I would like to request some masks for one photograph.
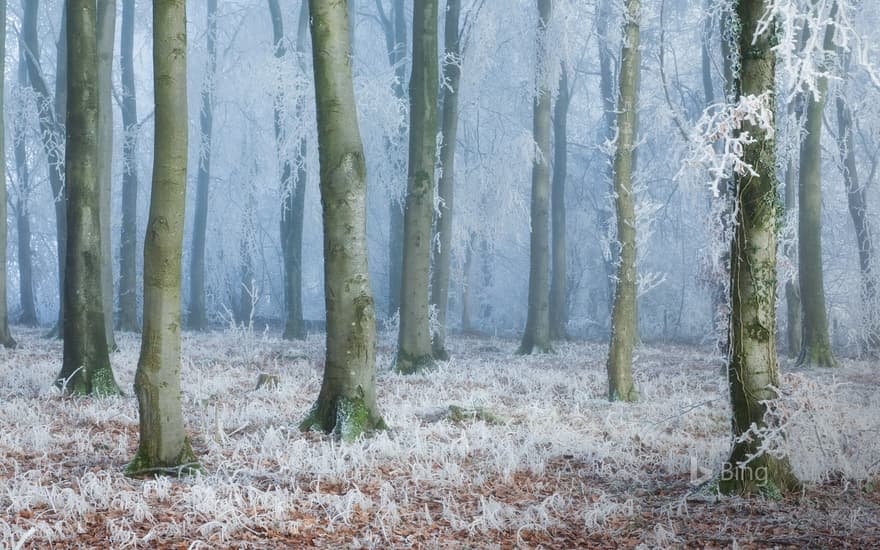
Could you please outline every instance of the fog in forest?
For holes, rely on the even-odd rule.
[[[880,355],[880,265],[875,255],[880,197],[880,3],[850,0],[0,0],[5,13],[3,108],[5,181],[0,193],[0,402],[0,509],[0,547],[143,546],[191,543],[190,547],[484,547],[869,546],[880,541],[877,366]]]

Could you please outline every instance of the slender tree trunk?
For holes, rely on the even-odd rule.
[[[754,426],[765,427],[766,400],[776,397],[773,388],[779,386],[776,346],[775,308],[776,304],[776,263],[778,215],[773,135],[762,127],[746,123],[741,131],[748,131],[755,141],[744,147],[743,160],[755,170],[756,176],[748,172],[735,174],[737,208],[731,259],[731,332],[728,370],[734,442],[730,457],[723,467],[719,483],[720,492],[740,494],[786,492],[798,486],[788,461],[765,453],[744,464],[747,457],[756,454],[762,442],[761,436],[741,437]],[[739,98],[768,94],[766,100],[772,113],[775,72],[774,38],[770,32],[755,37],[758,21],[765,12],[768,0],[741,0],[736,7],[740,32],[737,38],[741,65],[739,80],[734,86]]]
[[[207,0],[207,47],[208,61],[201,96],[200,125],[200,150],[198,172],[190,270],[190,301],[187,322],[188,329],[200,331],[207,329],[207,317],[205,295],[205,254],[211,168],[213,121],[213,109],[216,71],[217,9],[217,0]]]
[[[121,30],[121,56],[120,65],[122,89],[122,115],[124,132],[123,147],[122,220],[120,243],[119,269],[120,277],[118,292],[118,328],[123,331],[134,332],[140,330],[137,314],[137,205],[139,185],[136,154],[139,129],[134,75],[133,54],[135,10],[135,0],[123,0]]]
[[[348,441],[355,439],[364,432],[385,427],[376,402],[375,315],[369,280],[366,233],[366,166],[358,127],[349,51],[348,20],[345,3],[310,0],[311,27],[319,143],[321,201],[323,209],[327,339],[324,376],[318,400],[300,426],[302,430],[316,430],[335,434]]]
[[[243,215],[239,251],[240,273],[238,288],[239,296],[236,301],[233,295],[233,304],[238,303],[237,307],[233,306],[237,316],[236,320],[238,324],[250,327],[255,313],[256,296],[255,273],[253,262],[253,253],[254,247],[253,242],[256,230],[254,225],[255,203],[253,195],[249,193]]]
[[[22,33],[27,53],[28,78],[31,86],[36,93],[39,113],[39,124],[43,145],[48,161],[50,186],[54,200],[56,219],[56,240],[58,255],[59,303],[59,313],[56,327],[53,332],[59,337],[63,336],[64,316],[65,263],[67,242],[67,201],[64,183],[64,151],[61,145],[64,128],[66,98],[67,72],[66,66],[67,56],[66,36],[67,4],[65,0],[59,40],[57,48],[58,55],[56,75],[56,86],[54,102],[40,68],[39,54],[40,50],[37,32],[37,16],[39,8],[39,0],[23,0],[24,13],[22,24]]]
[[[858,250],[863,302],[866,306],[864,315],[865,331],[861,349],[865,355],[876,358],[880,355],[880,314],[877,310],[878,293],[873,269],[875,253],[872,229],[869,219],[867,195],[865,186],[861,184],[857,168],[853,135],[852,113],[844,97],[840,94],[836,100],[836,107],[838,123],[838,144],[843,164],[843,172],[849,210],[855,231]]]
[[[97,0],[98,58],[97,88],[99,105],[98,114],[98,181],[100,201],[99,213],[102,249],[101,282],[105,322],[105,336],[109,350],[115,351],[117,347],[113,331],[113,316],[114,284],[111,240],[113,133],[112,71],[116,25],[116,0]]]
[[[88,395],[111,395],[120,393],[111,369],[106,338],[103,299],[101,288],[102,247],[100,225],[100,192],[99,187],[97,74],[98,70],[96,12],[95,0],[70,0],[67,6],[68,26],[69,75],[67,99],[66,174],[65,180],[68,196],[68,242],[66,259],[64,344],[63,363],[56,382],[66,393]]]
[[[433,362],[428,306],[430,257],[437,125],[438,70],[438,40],[437,36],[438,0],[415,0],[413,31],[413,67],[410,84],[410,120],[409,163],[404,225],[404,238],[399,339],[395,368],[401,373],[410,374],[432,366]]]
[[[597,22],[597,43],[600,65],[600,91],[603,108],[603,122],[598,141],[602,144],[612,142],[615,137],[616,101],[613,79],[613,60],[611,55],[608,28],[611,17],[611,0],[600,0]],[[616,253],[611,246],[610,254],[603,256],[604,278],[609,318],[613,307],[616,269],[617,262]],[[607,234],[612,222],[612,211],[602,206],[608,206],[606,201],[602,201],[597,208],[597,230],[601,236]],[[605,162],[601,178],[597,180],[599,182],[597,196],[604,197],[607,193],[607,188],[613,186],[613,179],[614,175],[613,162]]]
[[[802,346],[802,322],[800,292],[797,278],[793,277],[785,282],[786,314],[787,323],[786,332],[787,354],[789,358],[797,358]],[[785,177],[784,206],[787,215],[797,210],[797,159],[793,155],[787,162]],[[803,94],[799,94],[788,106],[788,118],[794,117],[797,121],[796,130],[799,134],[804,98]],[[792,242],[788,242],[783,247],[783,255],[793,263],[797,263],[797,249]]]
[[[446,338],[450,272],[452,249],[452,230],[454,195],[454,174],[458,121],[458,93],[461,74],[461,56],[459,28],[461,7],[461,0],[449,0],[445,18],[445,45],[444,84],[442,98],[442,142],[439,153],[442,170],[438,186],[438,192],[440,199],[439,216],[436,221],[435,226],[440,247],[434,250],[434,264],[431,283],[431,304],[436,310],[436,327],[432,340],[433,355],[435,359],[448,360],[449,356],[445,342]]]
[[[829,338],[822,261],[821,226],[821,141],[823,113],[826,101],[828,82],[827,77],[821,76],[817,83],[818,95],[807,92],[807,101],[805,126],[806,134],[801,145],[799,177],[799,223],[798,228],[799,282],[803,315],[803,339],[797,366],[837,367]],[[825,50],[833,51],[833,27],[829,26],[825,31]],[[835,17],[838,8],[835,2],[832,9],[831,18]]]
[[[7,347],[15,347],[15,341],[12,337],[8,326],[7,283],[7,264],[6,259],[7,237],[7,201],[6,176],[0,178],[0,345]],[[0,75],[4,75],[6,54],[5,42],[6,34],[6,0],[0,0],[0,13],[3,23],[0,33]],[[4,94],[4,78],[0,77],[0,103],[4,103],[0,112],[0,151],[5,151],[4,138],[4,115],[5,111]]]
[[[283,151],[286,140],[282,107],[283,96],[279,94],[274,100],[274,114],[276,149],[281,165],[281,187],[282,205],[280,229],[284,264],[286,317],[283,339],[302,339],[306,334],[303,318],[302,299],[302,244],[306,178],[307,174],[305,165],[306,149],[305,139],[301,139],[298,146],[297,158],[295,162],[285,156]],[[284,59],[287,54],[284,38],[283,18],[278,0],[268,0],[272,20],[275,55],[276,59]],[[308,0],[302,0],[299,21],[296,45],[297,54],[304,54],[306,25],[308,20]],[[296,120],[303,120],[305,105],[301,99],[296,106]],[[294,180],[294,164],[296,168],[296,177]]]
[[[553,123],[554,149],[554,156],[551,197],[552,235],[552,262],[549,309],[550,335],[551,340],[563,340],[567,338],[566,327],[568,320],[567,286],[567,271],[566,214],[565,195],[566,189],[568,148],[567,143],[567,121],[570,102],[570,92],[567,71],[563,68],[559,88],[559,94],[556,100]]]
[[[538,69],[537,92],[533,108],[533,134],[537,149],[532,171],[530,261],[527,322],[517,354],[530,354],[536,350],[542,353],[550,351],[549,308],[549,289],[550,252],[549,247],[550,201],[550,168],[551,94],[548,78],[549,68],[545,66],[549,51],[547,40],[547,30],[552,12],[552,0],[538,0],[539,21],[538,26]]]
[[[461,325],[462,332],[466,334],[473,329],[472,323],[471,306],[472,295],[470,282],[473,263],[473,247],[475,244],[476,236],[471,234],[467,248],[465,252],[465,259],[463,269],[462,300]]]
[[[638,128],[636,119],[638,78],[640,59],[639,53],[641,8],[640,0],[626,0],[624,42],[621,50],[622,60],[620,72],[619,99],[617,123],[618,136],[614,164],[614,191],[616,195],[617,227],[619,258],[615,296],[612,314],[611,340],[607,365],[609,384],[609,400],[636,401],[638,396],[632,377],[632,360],[637,328],[636,233],[635,200],[633,189],[633,155]]]
[[[157,471],[177,475],[194,472],[199,469],[184,428],[180,389],[180,341],[181,319],[180,295],[181,263],[187,173],[188,133],[186,69],[186,22],[185,3],[178,0],[153,0],[153,49],[155,110],[155,132],[152,186],[147,230],[144,245],[144,319],[140,353],[135,379],[135,390],[138,400],[140,440],[137,452],[126,468],[127,475],[154,475]]]
[[[18,322],[26,326],[34,327],[38,325],[38,320],[36,312],[33,273],[33,260],[31,230],[29,212],[29,203],[31,191],[30,173],[27,158],[27,144],[24,129],[26,123],[23,114],[20,110],[15,116],[17,120],[13,126],[14,138],[14,154],[18,184],[18,192],[14,208],[17,225],[18,242],[19,290],[22,314]],[[19,53],[18,76],[19,87],[23,90],[28,87],[27,64],[25,47],[23,40],[19,39]]]

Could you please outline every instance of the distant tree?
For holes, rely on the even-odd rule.
[[[15,341],[11,336],[8,324],[8,313],[6,277],[7,269],[6,257],[7,237],[7,198],[6,179],[5,174],[0,180],[0,345],[7,347],[15,347]],[[2,24],[0,30],[0,75],[5,74],[5,66],[6,10],[6,0],[0,0],[0,20]],[[5,151],[4,138],[4,120],[5,104],[0,107],[0,151]],[[4,93],[4,79],[0,77],[0,103],[3,103]]]
[[[97,0],[97,34],[98,64],[97,87],[99,107],[98,112],[98,161],[99,213],[102,251],[101,278],[102,299],[104,307],[105,337],[110,351],[117,349],[113,328],[114,280],[112,262],[111,224],[112,203],[111,198],[112,186],[113,134],[113,100],[112,95],[113,81],[112,72],[116,25],[116,0]]]
[[[284,269],[284,283],[286,318],[283,339],[300,339],[305,337],[305,327],[303,319],[302,292],[302,246],[306,180],[307,174],[305,162],[306,154],[306,141],[302,137],[297,146],[296,159],[287,158],[283,152],[283,144],[287,141],[283,115],[282,97],[280,93],[274,99],[274,125],[277,151],[280,156],[282,206],[280,227]],[[280,60],[287,56],[282,15],[278,0],[268,0],[273,29],[274,51],[275,57]],[[308,17],[308,0],[302,0],[296,40],[296,54],[304,54]],[[305,107],[304,99],[299,99],[296,105],[296,120],[302,120]],[[294,165],[297,171],[294,176]]]
[[[562,340],[566,338],[566,326],[568,321],[567,280],[566,206],[565,201],[568,150],[567,139],[567,122],[571,96],[570,84],[567,69],[563,68],[559,84],[559,91],[554,108],[553,123],[554,157],[551,187],[551,228],[552,240],[550,297],[549,306],[549,328],[551,340]]]
[[[745,120],[739,132],[747,132],[752,140],[743,147],[742,160],[753,169],[735,171],[735,226],[731,259],[731,314],[728,377],[732,410],[733,446],[730,456],[723,468],[719,486],[720,491],[727,494],[742,494],[787,492],[798,486],[787,459],[759,452],[763,439],[754,429],[765,427],[766,401],[775,397],[774,388],[779,386],[776,344],[776,258],[779,217],[773,132],[773,116],[776,55],[773,49],[775,39],[772,31],[757,35],[758,22],[766,10],[769,0],[741,0],[735,8],[734,28],[738,29],[737,44],[739,71],[734,81],[736,99],[763,97],[767,120],[762,124]]]
[[[786,332],[787,354],[790,358],[797,358],[800,352],[803,332],[800,293],[797,277],[789,277],[785,284],[786,308]],[[791,153],[787,163],[785,175],[784,204],[786,216],[797,211],[797,154]],[[804,97],[803,93],[798,93],[795,99],[790,102],[788,108],[788,116],[796,121],[795,125],[799,133]],[[793,242],[789,241],[783,245],[782,253],[790,262],[797,264],[797,248]]]
[[[57,49],[57,64],[54,101],[40,67],[40,49],[37,31],[37,18],[39,7],[39,0],[22,0],[24,11],[22,23],[22,34],[27,54],[28,80],[35,93],[38,107],[40,132],[49,167],[49,180],[53,196],[56,219],[56,241],[58,253],[59,299],[59,312],[57,325],[55,331],[58,336],[63,336],[64,316],[65,263],[67,242],[67,201],[64,180],[64,149],[61,145],[66,115],[67,57],[67,0],[65,0]]]
[[[213,116],[216,70],[217,14],[217,0],[206,0],[207,18],[207,65],[201,95],[200,124],[200,140],[195,209],[192,242],[192,251],[190,259],[190,293],[189,314],[187,318],[187,328],[200,331],[207,329],[207,316],[205,298],[205,253],[211,172],[211,165],[213,145]]]
[[[65,293],[64,351],[62,369],[55,382],[68,393],[87,395],[111,395],[120,393],[111,369],[106,338],[102,289],[101,284],[102,249],[100,225],[100,193],[98,181],[98,117],[97,74],[98,70],[96,5],[94,0],[71,0],[67,3],[69,68],[67,100],[66,170],[65,181],[68,199]]]
[[[446,338],[450,272],[452,251],[452,228],[454,197],[454,179],[455,157],[458,123],[458,94],[461,77],[461,35],[460,30],[461,0],[448,0],[445,21],[445,52],[443,69],[442,116],[442,142],[439,153],[440,163],[442,171],[438,186],[438,192],[440,200],[439,214],[435,222],[435,230],[438,237],[437,247],[434,251],[434,263],[431,282],[431,306],[436,310],[436,328],[431,339],[434,359],[447,360],[449,356],[445,343]]]
[[[185,3],[178,0],[153,0],[153,48],[155,115],[155,134],[152,185],[147,229],[144,245],[144,323],[135,383],[139,414],[139,445],[135,456],[126,467],[127,475],[186,474],[199,468],[185,431],[180,394],[180,341],[181,319],[180,295],[181,263],[187,172],[188,130],[186,66],[186,26]]]
[[[434,182],[437,127],[438,70],[438,0],[415,0],[413,20],[413,68],[410,83],[410,112],[409,165],[404,220],[404,238],[399,337],[395,369],[401,373],[410,374],[430,367],[433,363],[429,317],[429,277],[432,230]]]
[[[133,58],[135,8],[135,0],[123,0],[121,28],[121,47],[120,66],[122,90],[121,107],[124,131],[123,138],[122,218],[120,242],[118,301],[119,313],[118,328],[124,331],[135,332],[140,330],[137,315],[137,231],[138,174],[136,154],[139,129]]]
[[[549,79],[548,54],[549,50],[547,34],[553,7],[552,0],[538,0],[538,49],[537,86],[533,109],[533,135],[537,150],[532,169],[530,261],[527,322],[517,354],[530,354],[536,350],[542,353],[550,351],[549,306],[550,237],[549,233],[550,215],[550,159],[551,107],[552,97]]]
[[[801,144],[799,176],[798,262],[801,305],[803,314],[801,350],[797,360],[799,366],[833,367],[837,365],[834,358],[829,337],[822,262],[821,219],[821,142],[823,115],[828,89],[828,76],[822,73],[817,80],[815,93],[806,93],[805,135]],[[834,52],[834,27],[829,25],[825,31],[824,42],[826,52]],[[836,1],[832,6],[829,18],[834,19],[838,10]],[[820,30],[806,28],[805,33],[816,32]]]
[[[617,278],[612,314],[611,339],[607,366],[609,382],[609,400],[636,401],[638,396],[632,377],[632,361],[634,344],[637,336],[636,224],[633,178],[634,151],[637,131],[637,103],[640,57],[639,53],[641,8],[640,0],[626,0],[624,37],[621,52],[621,65],[619,77],[619,101],[617,109],[617,147],[614,159],[614,188],[617,216],[617,235],[619,251]]]
[[[353,440],[366,431],[385,427],[376,402],[375,330],[375,311],[369,283],[366,234],[366,170],[362,142],[359,134],[349,51],[348,17],[345,3],[310,0],[311,27],[319,145],[321,199],[323,210],[324,242],[324,276],[327,329],[325,367],[322,385],[317,401],[300,426],[301,430],[317,430],[338,435],[345,440]]]

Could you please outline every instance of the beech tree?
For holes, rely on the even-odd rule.
[[[101,396],[121,393],[111,371],[105,328],[103,297],[101,284],[102,244],[100,225],[100,192],[98,180],[98,111],[97,76],[98,68],[96,3],[92,0],[71,0],[67,3],[69,68],[67,99],[66,173],[65,180],[68,198],[66,270],[64,300],[64,348],[62,368],[55,383],[68,393]]]
[[[349,20],[345,3],[309,0],[317,116],[321,198],[324,230],[324,271],[326,322],[326,350],[324,376],[318,399],[299,428],[304,431],[314,430],[337,434],[344,440],[353,440],[364,432],[385,427],[376,402],[376,371],[375,356],[376,334],[374,305],[369,282],[366,235],[366,169],[356,110],[350,56]]]
[[[413,20],[413,68],[410,83],[410,113],[409,164],[404,219],[404,238],[399,337],[395,369],[402,373],[411,374],[432,366],[433,358],[429,325],[429,277],[432,230],[436,138],[437,132],[438,62],[438,0],[415,0]]]
[[[10,333],[8,324],[7,293],[6,275],[7,271],[6,255],[7,237],[7,196],[6,179],[5,174],[0,180],[0,345],[7,347],[15,347],[15,342]],[[0,75],[5,74],[5,56],[6,50],[5,46],[6,30],[6,0],[0,0],[0,19],[3,23],[0,32]],[[4,138],[4,122],[5,104],[0,109],[0,151],[5,151]],[[3,103],[4,93],[4,78],[0,78],[0,103]]]
[[[551,186],[551,232],[552,236],[551,273],[549,304],[549,331],[551,340],[561,340],[566,338],[566,326],[568,319],[567,290],[566,210],[565,200],[568,150],[567,143],[567,120],[571,97],[570,85],[567,70],[563,67],[559,85],[559,93],[556,99],[553,118],[554,159]]]
[[[153,0],[153,49],[155,112],[155,134],[152,185],[147,229],[144,245],[144,319],[140,353],[135,379],[139,416],[139,444],[135,456],[126,467],[126,474],[133,476],[165,473],[181,475],[200,469],[184,427],[180,389],[180,344],[181,316],[180,297],[181,263],[187,171],[188,131],[186,65],[186,20],[185,3],[178,0]]]
[[[538,0],[538,16],[537,85],[533,111],[533,134],[537,149],[532,169],[530,261],[527,322],[518,351],[519,354],[530,354],[536,350],[541,353],[551,351],[549,321],[549,264],[550,182],[550,157],[551,107],[552,97],[549,79],[547,32],[552,14],[553,0]]]
[[[619,101],[617,111],[617,145],[613,166],[619,255],[611,325],[611,339],[607,364],[610,400],[635,401],[638,396],[632,377],[632,356],[637,333],[636,228],[635,203],[633,180],[634,148],[636,144],[637,124],[637,102],[640,56],[639,52],[641,7],[640,0],[626,0],[624,36],[621,51],[621,66],[619,76]]]
[[[116,0],[97,0],[97,40],[98,62],[97,87],[98,99],[98,166],[99,212],[101,239],[101,287],[104,310],[104,327],[107,344],[111,351],[117,349],[113,329],[113,319],[114,281],[112,263],[111,222],[112,202],[113,118],[112,88],[113,84],[112,72],[116,24]]]
[[[742,150],[742,159],[752,170],[737,170],[734,175],[736,214],[731,259],[731,312],[728,378],[732,411],[733,444],[731,454],[722,470],[719,488],[722,493],[748,495],[758,493],[770,495],[795,489],[799,485],[787,460],[759,450],[763,439],[759,428],[765,427],[766,400],[775,398],[774,388],[779,386],[776,344],[776,268],[778,208],[774,138],[774,96],[776,56],[773,49],[774,30],[758,34],[758,24],[770,0],[740,0],[735,9],[734,27],[739,30],[736,40],[739,70],[734,83],[736,100],[759,100],[762,112],[750,120],[743,120],[739,135],[747,133],[751,138]]]

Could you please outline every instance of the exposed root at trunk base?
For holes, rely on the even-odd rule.
[[[170,463],[164,463],[157,459],[145,456],[143,449],[139,448],[133,459],[124,467],[124,474],[129,477],[140,478],[161,475],[176,477],[182,477],[205,473],[203,468],[197,460],[187,437],[179,455]]]
[[[432,354],[417,356],[409,354],[403,351],[399,351],[394,361],[394,371],[400,374],[414,374],[429,371],[435,369],[435,358]]]
[[[839,366],[833,354],[829,345],[823,344],[814,344],[812,345],[807,344],[802,345],[800,353],[795,364],[796,367],[811,368],[815,367],[826,368],[835,368]]]
[[[329,399],[319,398],[307,416],[299,425],[300,431],[318,431],[336,436],[347,442],[351,442],[357,439],[361,434],[387,429],[387,425],[379,414],[371,411],[363,397],[352,398],[339,395]]]
[[[737,465],[739,461],[733,458],[724,463],[718,482],[718,489],[721,494],[747,497],[758,496],[778,500],[784,495],[800,490],[801,484],[794,474],[787,458],[779,459],[765,454],[752,460],[742,468]],[[734,456],[739,456],[735,449]]]

